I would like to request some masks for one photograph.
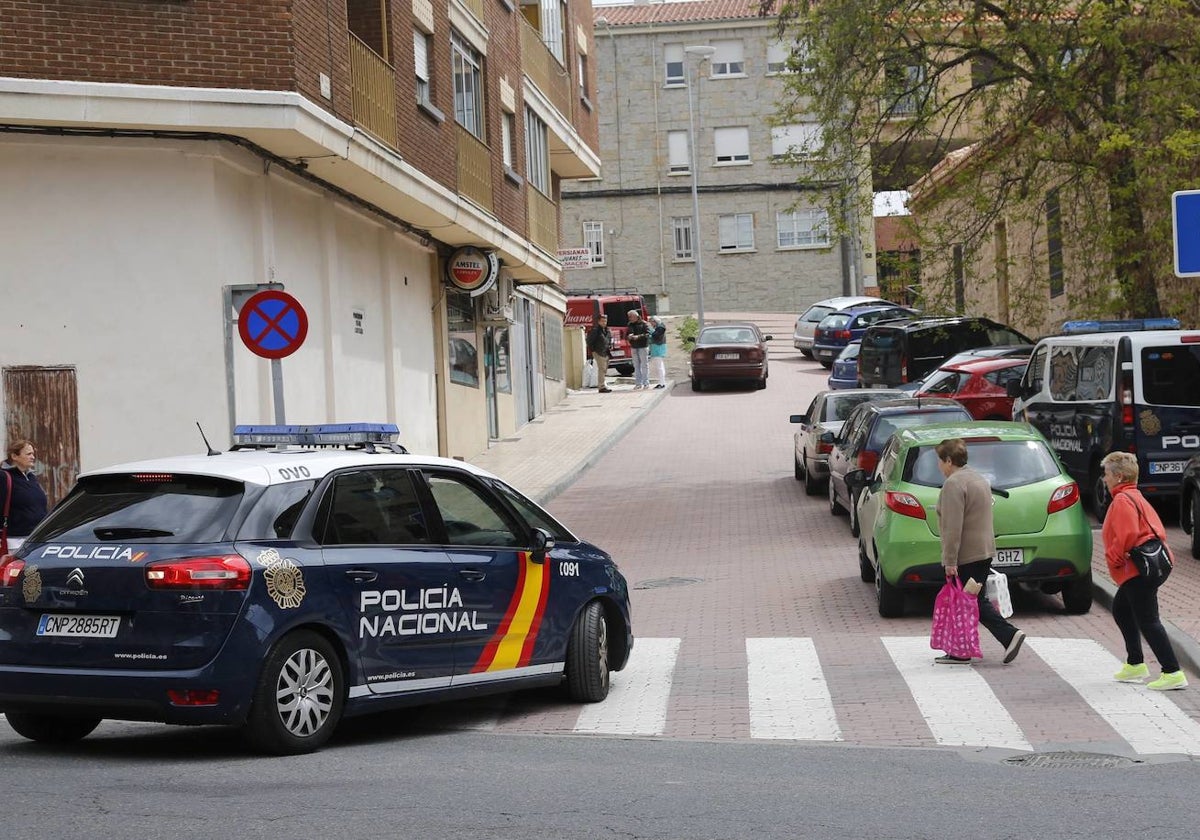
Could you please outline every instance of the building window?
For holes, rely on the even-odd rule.
[[[816,157],[823,146],[823,134],[819,125],[814,122],[773,127],[771,130],[772,144],[772,158],[780,161],[789,157],[806,158]]]
[[[965,310],[965,269],[963,245],[955,244],[952,248],[952,269],[953,277],[955,310],[956,314],[962,314]]]
[[[893,116],[903,116],[916,114],[927,93],[926,86],[926,71],[924,62],[919,55],[910,53],[888,63],[885,73],[890,100],[887,104],[887,113]]]
[[[452,33],[451,48],[455,96],[455,120],[480,140],[485,140],[484,128],[483,90],[481,69],[482,64],[480,55],[457,33]]]
[[[788,45],[781,42],[774,41],[769,43],[767,47],[767,74],[779,74],[793,72],[789,69],[788,62],[791,51]]]
[[[413,35],[417,101],[421,103],[431,103],[431,96],[430,77],[428,57],[429,53],[429,35],[419,30],[414,30]]]
[[[1049,288],[1051,297],[1057,297],[1062,295],[1064,291],[1064,263],[1060,198],[1058,189],[1051,189],[1046,196],[1047,244],[1049,271]]]
[[[686,174],[691,171],[690,156],[687,131],[668,131],[669,174]]]
[[[604,227],[602,221],[586,221],[582,222],[584,244],[591,252],[590,263],[594,266],[601,266],[605,264],[604,243]]]
[[[472,387],[479,387],[479,370],[475,323],[474,299],[467,293],[447,290],[446,294],[449,373],[451,382]]]
[[[684,50],[682,44],[667,44],[664,49],[665,73],[665,85],[670,86],[681,86],[685,84],[684,65]]]
[[[693,222],[692,217],[672,217],[673,242],[674,246],[674,259],[678,261],[694,260],[693,243]]]
[[[503,162],[505,167],[509,169],[514,169],[514,129],[515,115],[504,111],[501,116],[501,139]]]
[[[542,316],[542,334],[544,375],[551,380],[560,381],[564,379],[563,320],[561,315],[555,312],[543,311]]]
[[[754,249],[753,214],[749,213],[723,215],[719,216],[719,248],[720,252],[749,251]]]
[[[551,197],[551,188],[547,125],[528,108],[525,109],[525,129],[527,170],[526,176],[530,184],[536,188],[547,197]]]
[[[738,40],[713,41],[712,45],[715,49],[712,59],[712,78],[745,75],[744,65],[743,42]]]
[[[714,129],[715,160],[717,164],[741,163],[750,161],[749,146],[749,128],[745,126],[727,127]]]
[[[558,60],[560,64],[566,66],[565,35],[567,14],[564,0],[538,0],[538,15],[541,24],[540,29],[542,39],[547,48]]]
[[[827,247],[830,243],[830,235],[827,210],[810,208],[776,213],[778,247],[782,249],[810,247]]]
[[[579,90],[581,99],[590,100],[590,95],[588,87],[588,60],[586,54],[579,52],[577,61]]]

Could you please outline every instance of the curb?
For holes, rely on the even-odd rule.
[[[544,505],[564,491],[580,478],[582,474],[619,442],[647,413],[658,405],[666,396],[672,392],[676,383],[669,379],[667,389],[652,389],[649,402],[636,412],[627,418],[603,439],[568,473],[553,483],[534,498],[537,504]]]
[[[1163,618],[1162,622],[1180,665],[1196,674],[1200,672],[1200,644],[1169,619]],[[1093,578],[1094,599],[1111,612],[1113,600],[1117,587],[1110,581]]]

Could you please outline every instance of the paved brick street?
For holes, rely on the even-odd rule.
[[[1179,529],[1168,525],[1178,567],[1162,594],[1162,605],[1195,688],[1166,696],[1108,680],[1123,650],[1102,596],[1088,616],[1066,616],[1057,598],[1015,591],[1016,622],[1031,641],[1013,665],[1001,666],[999,645],[984,633],[984,661],[968,669],[935,669],[927,644],[932,596],[910,600],[907,617],[888,621],[877,616],[873,587],[859,581],[856,547],[844,517],[832,517],[823,497],[807,497],[792,475],[790,413],[802,411],[824,383],[826,371],[790,348],[791,316],[755,318],[778,337],[772,346],[770,386],[764,391],[732,388],[694,394],[683,379],[667,391],[634,392],[618,381],[613,394],[577,393],[518,440],[498,445],[477,461],[541,498],[573,530],[614,554],[632,586],[637,649],[631,667],[614,678],[614,693],[606,703],[584,709],[521,695],[488,706],[489,726],[507,731],[648,734],[671,738],[836,740],[863,745],[955,746],[1039,750],[1070,747],[1123,754],[1200,753],[1200,679],[1196,678],[1195,604],[1200,593],[1200,563],[1191,559]],[[950,691],[975,691],[1000,720],[994,731],[978,735],[955,720]],[[1107,587],[1097,529],[1094,562],[1100,588]]]

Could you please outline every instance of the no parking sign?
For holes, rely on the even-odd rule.
[[[263,358],[280,359],[292,354],[301,346],[307,335],[308,319],[304,308],[294,297],[280,290],[269,289],[254,294],[243,305],[238,316],[238,331],[244,343],[250,351]]]

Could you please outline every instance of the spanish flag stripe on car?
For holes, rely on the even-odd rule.
[[[521,552],[520,557],[520,573],[513,597],[495,634],[489,641],[478,661],[472,669],[472,673],[495,671],[516,668],[528,663],[539,628],[548,594],[550,574],[545,563],[533,563],[531,552]]]

